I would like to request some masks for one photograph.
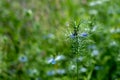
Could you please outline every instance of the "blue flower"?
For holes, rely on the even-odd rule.
[[[84,72],[83,73],[87,71],[88,70],[84,67],[83,66],[80,70],[80,72]]]
[[[47,61],[48,64],[56,64],[56,62],[54,58],[49,58]]]
[[[55,59],[52,59],[51,64],[56,64],[56,63]]]
[[[47,73],[48,76],[53,76],[57,73],[53,70],[49,71]]]
[[[19,59],[20,62],[27,62],[28,60],[27,56],[20,56]]]
[[[72,34],[71,33],[70,38],[74,39],[72,38],[75,38],[75,36],[76,35]]]
[[[95,49],[95,50],[92,51],[92,56],[97,56],[99,53],[99,51]]]
[[[95,68],[93,69],[98,70],[102,70],[104,68],[101,66],[95,66]]]
[[[48,38],[54,39],[55,38],[54,34],[50,33],[49,35],[48,33]]]
[[[32,77],[32,76],[39,75],[39,71],[35,68],[31,69],[28,69],[27,71],[28,75]]]
[[[100,70],[100,66],[95,66],[94,70],[95,69],[96,70]]]
[[[61,75],[66,73],[64,69],[60,69],[56,70],[57,74]]]
[[[84,32],[79,35],[82,37],[87,37],[88,35],[88,34]]]

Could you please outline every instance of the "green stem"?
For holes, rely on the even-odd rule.
[[[76,63],[77,69],[77,80],[79,80],[79,69],[78,58],[79,54],[78,56],[79,52],[78,51],[79,44],[78,40],[79,42],[78,37],[77,35],[76,40],[76,51],[77,59]]]

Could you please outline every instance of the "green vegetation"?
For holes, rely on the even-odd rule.
[[[120,4],[119,0],[0,0],[0,80],[120,80],[120,17]]]

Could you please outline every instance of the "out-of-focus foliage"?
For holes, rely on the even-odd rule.
[[[75,50],[71,48],[71,40],[75,37],[72,35],[73,31],[73,22],[75,21],[80,24],[80,31],[79,29],[80,36],[86,36],[86,38],[78,45],[81,46],[82,44],[82,48],[80,48],[80,55],[78,55],[79,71],[79,80],[120,80],[120,17],[120,4],[119,0],[0,0],[0,80],[77,80],[76,67],[76,57],[74,53],[71,53]],[[87,36],[86,35],[87,32]]]

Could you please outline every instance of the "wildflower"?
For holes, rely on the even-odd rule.
[[[39,74],[38,70],[34,68],[35,69],[29,69],[27,72],[30,76],[39,75]]]
[[[117,46],[117,45],[116,41],[112,41],[110,44],[110,46]]]
[[[91,10],[90,9],[89,14],[94,15],[96,15],[98,13],[97,10]]]
[[[104,68],[101,66],[95,66],[94,70],[95,69],[96,70],[100,70]]]
[[[54,39],[55,38],[54,34],[50,33],[49,35],[48,33],[48,38]]]
[[[111,33],[115,33],[117,31],[113,28],[111,29],[110,30]]]
[[[95,2],[90,2],[89,6],[90,4],[90,6],[94,6],[102,4],[102,1],[93,1]]]
[[[82,37],[86,37],[88,34],[84,32],[79,35]]]
[[[27,62],[28,60],[27,56],[20,56],[19,59],[20,62]]]
[[[53,59],[51,62],[51,64],[56,64],[56,61]]]
[[[57,73],[61,75],[64,74],[65,74],[65,70],[63,69],[60,69],[56,70]]]
[[[49,58],[51,59],[48,59],[47,63],[50,64],[56,64],[56,62],[54,58]]]
[[[77,67],[74,65],[70,65],[69,69],[72,70],[73,70]]]
[[[92,52],[92,56],[97,56],[99,53],[99,51],[97,50],[93,50]]]
[[[118,33],[120,33],[120,28],[117,28],[116,31]]]
[[[84,67],[83,66],[80,70],[80,72],[86,72],[88,70]]]
[[[78,59],[78,61],[81,61],[79,62],[83,61],[83,57],[80,56]]]
[[[65,58],[65,56],[63,55],[59,55],[54,59],[57,61],[64,60]]]
[[[90,50],[96,49],[96,45],[92,44],[94,45],[90,45],[89,44],[88,49],[92,49]]]
[[[76,35],[72,34],[71,33],[70,38],[74,39],[72,38],[75,38],[75,36]]]
[[[98,26],[94,26],[92,29],[92,32],[96,31],[97,27]]]
[[[95,70],[99,70],[100,68],[100,66],[95,66]]]
[[[48,76],[53,76],[57,73],[53,70],[49,71],[47,73]]]

